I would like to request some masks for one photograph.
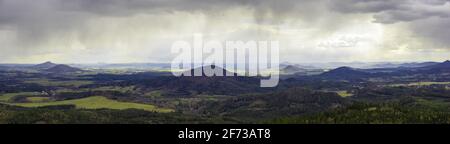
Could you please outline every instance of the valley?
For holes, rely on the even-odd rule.
[[[416,64],[420,66],[401,67],[369,68],[338,67],[331,70],[290,65],[284,67],[279,85],[273,88],[259,88],[260,77],[245,77],[241,76],[223,77],[173,77],[170,72],[159,68],[165,67],[161,64],[151,70],[137,71],[131,69],[109,68],[105,65],[99,69],[88,68],[78,65],[73,66],[56,64],[49,62],[36,65],[4,65],[0,70],[0,123],[450,123],[450,61],[438,63]]]

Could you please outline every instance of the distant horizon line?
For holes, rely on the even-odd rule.
[[[416,63],[435,62],[442,62],[449,61],[450,59],[448,60],[443,60],[439,61],[435,60],[417,61],[337,61],[317,62],[299,62],[285,61],[279,63],[281,64],[318,64],[337,63]],[[62,63],[50,61],[42,61],[44,62],[36,63],[24,63],[20,62],[16,63],[12,62],[0,62],[0,65],[17,64],[29,65],[47,63],[45,62],[49,62],[57,64],[70,64],[87,65],[106,64],[171,64],[171,62],[107,62],[79,63]]]

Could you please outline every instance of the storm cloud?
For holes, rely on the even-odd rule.
[[[429,48],[437,47],[442,48],[449,48],[450,44],[450,31],[448,27],[450,19],[450,0],[345,0],[343,1],[336,2],[331,6],[333,10],[344,13],[363,13],[373,15],[373,23],[389,24],[404,23],[403,26],[408,27],[408,30],[415,33],[417,37],[421,37],[428,40],[431,44]]]
[[[279,40],[281,44],[282,61],[358,61],[405,60],[409,57],[421,58],[418,60],[442,60],[446,57],[439,56],[421,55],[423,49],[448,53],[450,46],[450,31],[446,28],[450,21],[450,0],[342,0],[338,1],[328,0],[163,0],[0,0],[0,58],[0,62],[36,63],[49,60],[66,63],[115,62],[163,62],[170,61],[170,54],[167,50],[175,40],[190,39],[193,33],[203,33],[207,39],[224,40]],[[352,42],[352,46],[340,47],[339,43],[346,42],[349,38]]]

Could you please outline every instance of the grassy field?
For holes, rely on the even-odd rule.
[[[41,94],[37,92],[22,92],[20,93],[9,93],[1,95],[0,96],[0,102],[9,102],[13,97],[21,95],[28,96],[33,96]]]
[[[27,97],[26,100],[30,102],[43,102],[50,101],[50,98],[48,97]]]
[[[173,112],[173,109],[159,108],[153,105],[146,104],[142,104],[126,102],[118,102],[120,101],[111,100],[101,96],[93,96],[93,97],[71,100],[60,101],[46,102],[21,103],[14,103],[10,105],[12,105],[26,107],[41,107],[46,106],[67,105],[74,105],[78,108],[85,109],[100,109],[104,108],[109,109],[116,109],[120,110],[127,109],[139,109],[154,112],[160,112],[164,113],[169,112]]]
[[[352,93],[348,93],[348,91],[338,91],[336,92],[339,96],[344,97],[349,97],[354,95]]]

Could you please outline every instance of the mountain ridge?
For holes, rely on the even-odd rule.
[[[82,72],[83,70],[63,64],[58,64],[50,68],[44,70],[42,70],[46,72],[57,73],[69,73]]]
[[[31,68],[36,69],[48,69],[53,67],[57,65],[59,65],[51,62],[52,61],[48,61],[40,64],[39,64],[31,66]]]

